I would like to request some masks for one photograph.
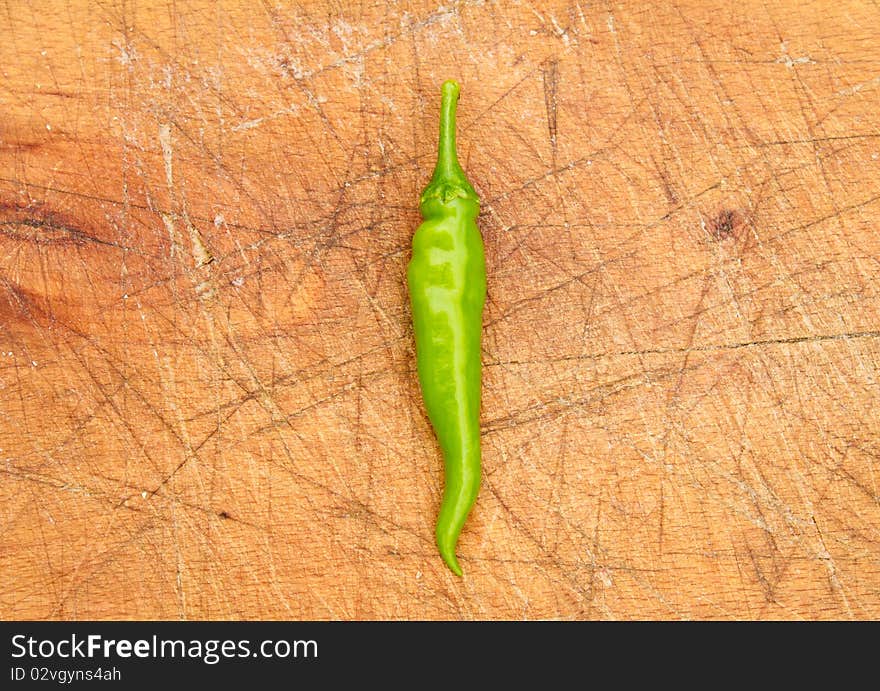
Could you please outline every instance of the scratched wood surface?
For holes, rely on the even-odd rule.
[[[14,618],[880,618],[880,501],[877,476],[880,339],[880,37],[880,8],[872,2],[578,2],[154,2],[40,3],[9,0],[0,15],[0,617]],[[420,192],[433,166],[439,83],[450,76],[461,81],[459,152],[481,198],[490,287],[484,323],[484,488],[460,544],[464,580],[445,570],[432,543],[442,478],[439,456],[419,400],[404,275]]]

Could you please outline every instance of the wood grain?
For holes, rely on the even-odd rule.
[[[519,2],[96,2],[38,3],[9,0],[0,14],[0,567],[0,615],[5,618],[880,618],[880,498],[877,479],[880,340],[880,37],[880,8],[874,2]],[[484,489],[460,544],[464,580],[446,571],[432,543],[442,478],[439,456],[419,400],[404,275],[419,196],[433,165],[439,84],[447,77],[461,81],[459,152],[484,204],[480,222],[490,269],[484,352]]]

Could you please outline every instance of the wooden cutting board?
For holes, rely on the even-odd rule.
[[[11,0],[0,18],[0,362],[0,613],[5,618],[877,618],[880,614],[880,383],[880,126],[880,8],[867,2],[490,3],[283,3],[71,2],[37,5]],[[440,455],[420,404],[404,275],[420,192],[433,167],[440,82],[460,80],[459,145],[462,162],[483,200],[480,224],[487,250],[489,295],[484,322],[484,488],[460,543],[463,580],[444,568],[432,540],[442,483]]]

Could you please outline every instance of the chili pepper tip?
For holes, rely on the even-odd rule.
[[[441,556],[449,568],[455,575],[460,577],[463,576],[463,571],[458,562],[455,552],[455,543],[451,545],[439,545]]]

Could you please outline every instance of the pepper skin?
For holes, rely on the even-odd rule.
[[[456,575],[463,575],[455,553],[460,532],[479,492],[481,471],[480,428],[482,311],[486,294],[486,273],[483,242],[475,221],[479,211],[479,199],[458,162],[455,138],[455,115],[460,86],[452,80],[442,84],[442,94],[438,158],[432,179],[421,195],[420,210],[424,220],[413,236],[412,257],[407,272],[412,310],[418,374],[427,414],[436,434],[444,457],[445,487],[436,526],[436,540],[442,558]]]

